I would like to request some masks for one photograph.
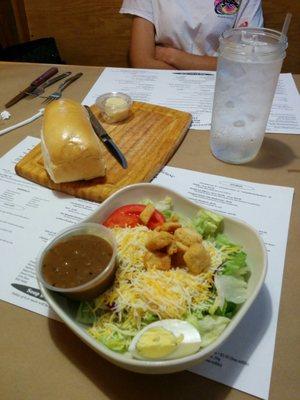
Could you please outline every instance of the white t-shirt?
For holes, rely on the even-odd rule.
[[[219,43],[218,38],[225,30],[235,27],[263,27],[263,21],[261,0],[124,0],[119,13],[130,14],[144,18],[153,23],[156,32],[155,37],[156,43],[186,51],[186,52],[198,55],[205,55],[216,56]]]

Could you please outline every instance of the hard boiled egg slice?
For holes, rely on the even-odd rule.
[[[201,343],[201,336],[197,329],[189,323],[185,321],[173,319],[168,319],[155,322],[150,324],[141,330],[133,339],[129,347],[129,351],[133,357],[138,359],[159,360],[167,360],[185,357],[198,351]]]

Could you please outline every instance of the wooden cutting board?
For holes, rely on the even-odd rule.
[[[184,112],[146,103],[134,102],[131,115],[127,120],[116,124],[107,124],[101,118],[99,111],[94,105],[91,109],[126,157],[128,164],[128,169],[123,169],[103,146],[104,152],[104,158],[107,168],[105,177],[88,180],[57,184],[52,181],[44,168],[40,145],[38,145],[20,160],[15,167],[16,173],[25,178],[41,185],[81,198],[99,202],[104,200],[120,188],[131,184],[150,181],[170,159],[182,141],[189,127],[192,118],[189,113]]]

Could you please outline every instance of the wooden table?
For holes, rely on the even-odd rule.
[[[81,400],[110,399],[114,400],[155,399],[216,399],[245,400],[253,397],[189,372],[182,372],[171,375],[149,376],[135,374],[113,366],[93,352],[62,324],[4,302],[0,302],[1,329],[0,344],[0,397],[4,400]],[[299,290],[298,285],[300,273],[299,267],[300,175],[300,137],[296,135],[267,134],[261,152],[256,160],[246,165],[236,166],[220,162],[211,155],[209,148],[209,132],[190,130],[181,146],[168,164],[173,166],[255,182],[295,187],[295,191],[288,242],[278,325],[276,345],[271,384],[270,400],[295,400],[300,398],[299,375]],[[4,104],[29,82],[48,68],[44,65],[34,64],[0,63],[0,111],[4,110]],[[84,72],[84,76],[75,84],[70,86],[64,94],[69,97],[81,101],[103,69],[101,67],[59,66],[60,71]],[[0,137],[0,155],[2,155],[28,135],[39,137],[41,119],[27,126]],[[17,122],[34,114],[41,107],[38,99],[30,100],[24,99],[11,108],[12,117],[10,123]],[[274,220],[274,230],[279,228]],[[296,79],[300,85],[300,77],[296,75]]]

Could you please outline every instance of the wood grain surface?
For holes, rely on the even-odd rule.
[[[167,375],[142,375],[123,370],[107,362],[81,341],[63,324],[0,300],[1,327],[0,344],[1,351],[0,364],[0,377],[1,399],[8,400],[161,400],[253,400],[257,398],[188,371]],[[299,320],[294,310],[299,308],[299,269],[300,173],[300,146],[299,135],[266,134],[259,157],[250,163],[238,166],[221,162],[213,157],[209,149],[209,131],[190,130],[168,164],[171,166],[258,183],[294,187],[295,189],[286,255],[275,351],[269,400],[298,400],[300,391],[299,368]],[[41,64],[0,63],[0,104],[4,105],[7,100],[21,90],[25,82],[30,82],[49,67]],[[81,102],[102,71],[101,67],[89,67],[62,65],[60,71],[84,72],[84,77],[66,89],[67,96]],[[32,123],[0,137],[0,157],[28,136],[39,137],[42,121],[38,119]],[[32,115],[41,107],[41,99],[25,99],[13,106],[11,119],[3,122],[5,127],[19,122]],[[250,328],[254,336],[254,341],[258,343],[263,332],[260,327],[265,325],[264,321],[255,321]],[[233,384],[237,380],[238,373],[236,368],[227,368],[225,372]],[[300,87],[300,76],[293,76],[299,89]],[[16,249],[22,264],[22,247]],[[3,254],[3,270],[9,275]],[[241,343],[247,354],[248,349]],[[260,315],[265,315],[262,307]],[[273,227],[277,228],[276,220]]]
[[[86,181],[81,181],[57,184],[52,181],[44,168],[40,144],[32,150],[15,166],[17,174],[38,184],[81,198],[87,199],[92,201],[101,202],[118,189],[130,184],[150,181],[168,161],[174,153],[185,136],[191,122],[191,115],[188,113],[159,106],[145,103],[134,102],[131,115],[128,120],[117,124],[108,124],[103,121],[97,108],[93,105],[92,110],[124,154],[128,163],[128,169],[123,169],[104,147],[104,161],[107,167],[106,176]]]

